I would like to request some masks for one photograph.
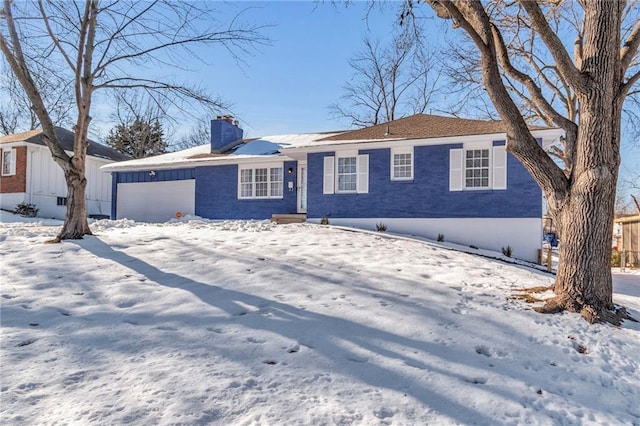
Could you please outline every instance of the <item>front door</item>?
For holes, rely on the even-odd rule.
[[[298,162],[297,181],[297,213],[307,213],[307,166],[306,162]]]

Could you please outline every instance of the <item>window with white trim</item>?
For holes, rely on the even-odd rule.
[[[465,188],[487,188],[490,186],[489,182],[490,162],[489,149],[469,149],[465,151]]]
[[[357,156],[352,157],[339,157],[337,164],[337,192],[356,192],[357,188]]]
[[[1,175],[6,176],[15,175],[16,171],[16,149],[3,149],[2,152],[2,168]]]
[[[249,167],[239,168],[239,178],[238,199],[258,199],[279,198],[283,198],[283,170],[282,166],[277,167],[269,166],[255,167]]]
[[[407,149],[391,149],[391,180],[413,180],[413,151],[412,147]]]
[[[323,162],[323,194],[346,193],[368,193],[369,185],[369,158],[368,154],[353,154],[342,153],[342,156],[325,156]]]
[[[480,190],[484,189],[495,190],[503,190],[507,188],[507,165],[506,148],[504,144],[498,144],[494,145],[487,143],[481,144],[465,144],[463,148],[458,148],[450,149],[449,154],[449,191]]]

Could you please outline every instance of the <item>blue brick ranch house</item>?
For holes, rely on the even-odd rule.
[[[515,257],[535,261],[542,239],[542,193],[534,181],[518,161],[505,150],[506,140],[505,128],[501,122],[473,120],[421,114],[366,128],[343,132],[272,136],[243,140],[243,132],[229,116],[219,117],[211,122],[211,144],[148,158],[103,165],[102,170],[112,174],[112,218],[127,218],[142,221],[165,221],[180,215],[194,215],[212,219],[267,219],[277,214],[305,214],[308,222],[318,223],[325,216],[332,225],[343,225],[373,230],[380,221],[392,232],[422,236],[434,239],[441,233],[447,241],[500,251],[502,247],[511,246]],[[545,148],[557,143],[562,133],[558,128],[532,127],[533,134]]]

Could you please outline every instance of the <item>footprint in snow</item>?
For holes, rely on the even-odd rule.
[[[383,407],[379,409],[374,411],[374,416],[378,417],[376,418],[384,419],[393,417],[396,414],[391,409]]]
[[[38,339],[31,338],[33,339],[27,339],[20,342],[15,346],[17,347],[22,347],[30,345],[34,343]]]
[[[347,357],[348,362],[349,361],[359,363],[364,363],[368,362],[368,357],[353,354]]]
[[[488,380],[486,377],[471,377],[469,378],[465,378],[464,381],[474,384],[486,384]]]
[[[299,352],[300,348],[300,346],[299,345],[295,345],[286,350],[289,353],[295,353]]]

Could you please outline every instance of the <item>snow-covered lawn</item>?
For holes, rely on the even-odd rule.
[[[117,221],[97,221],[92,226],[95,236],[59,244],[42,244],[57,233],[59,222],[19,221],[3,212],[0,225],[1,305],[1,379],[0,424],[268,424],[483,424],[640,424],[640,324],[627,321],[621,328],[587,324],[576,314],[545,316],[534,313],[526,303],[511,298],[515,289],[550,284],[550,274],[450,250],[433,244],[312,225],[273,225],[267,222],[215,222],[195,220],[156,225]],[[640,274],[616,274],[615,300],[640,319]]]

